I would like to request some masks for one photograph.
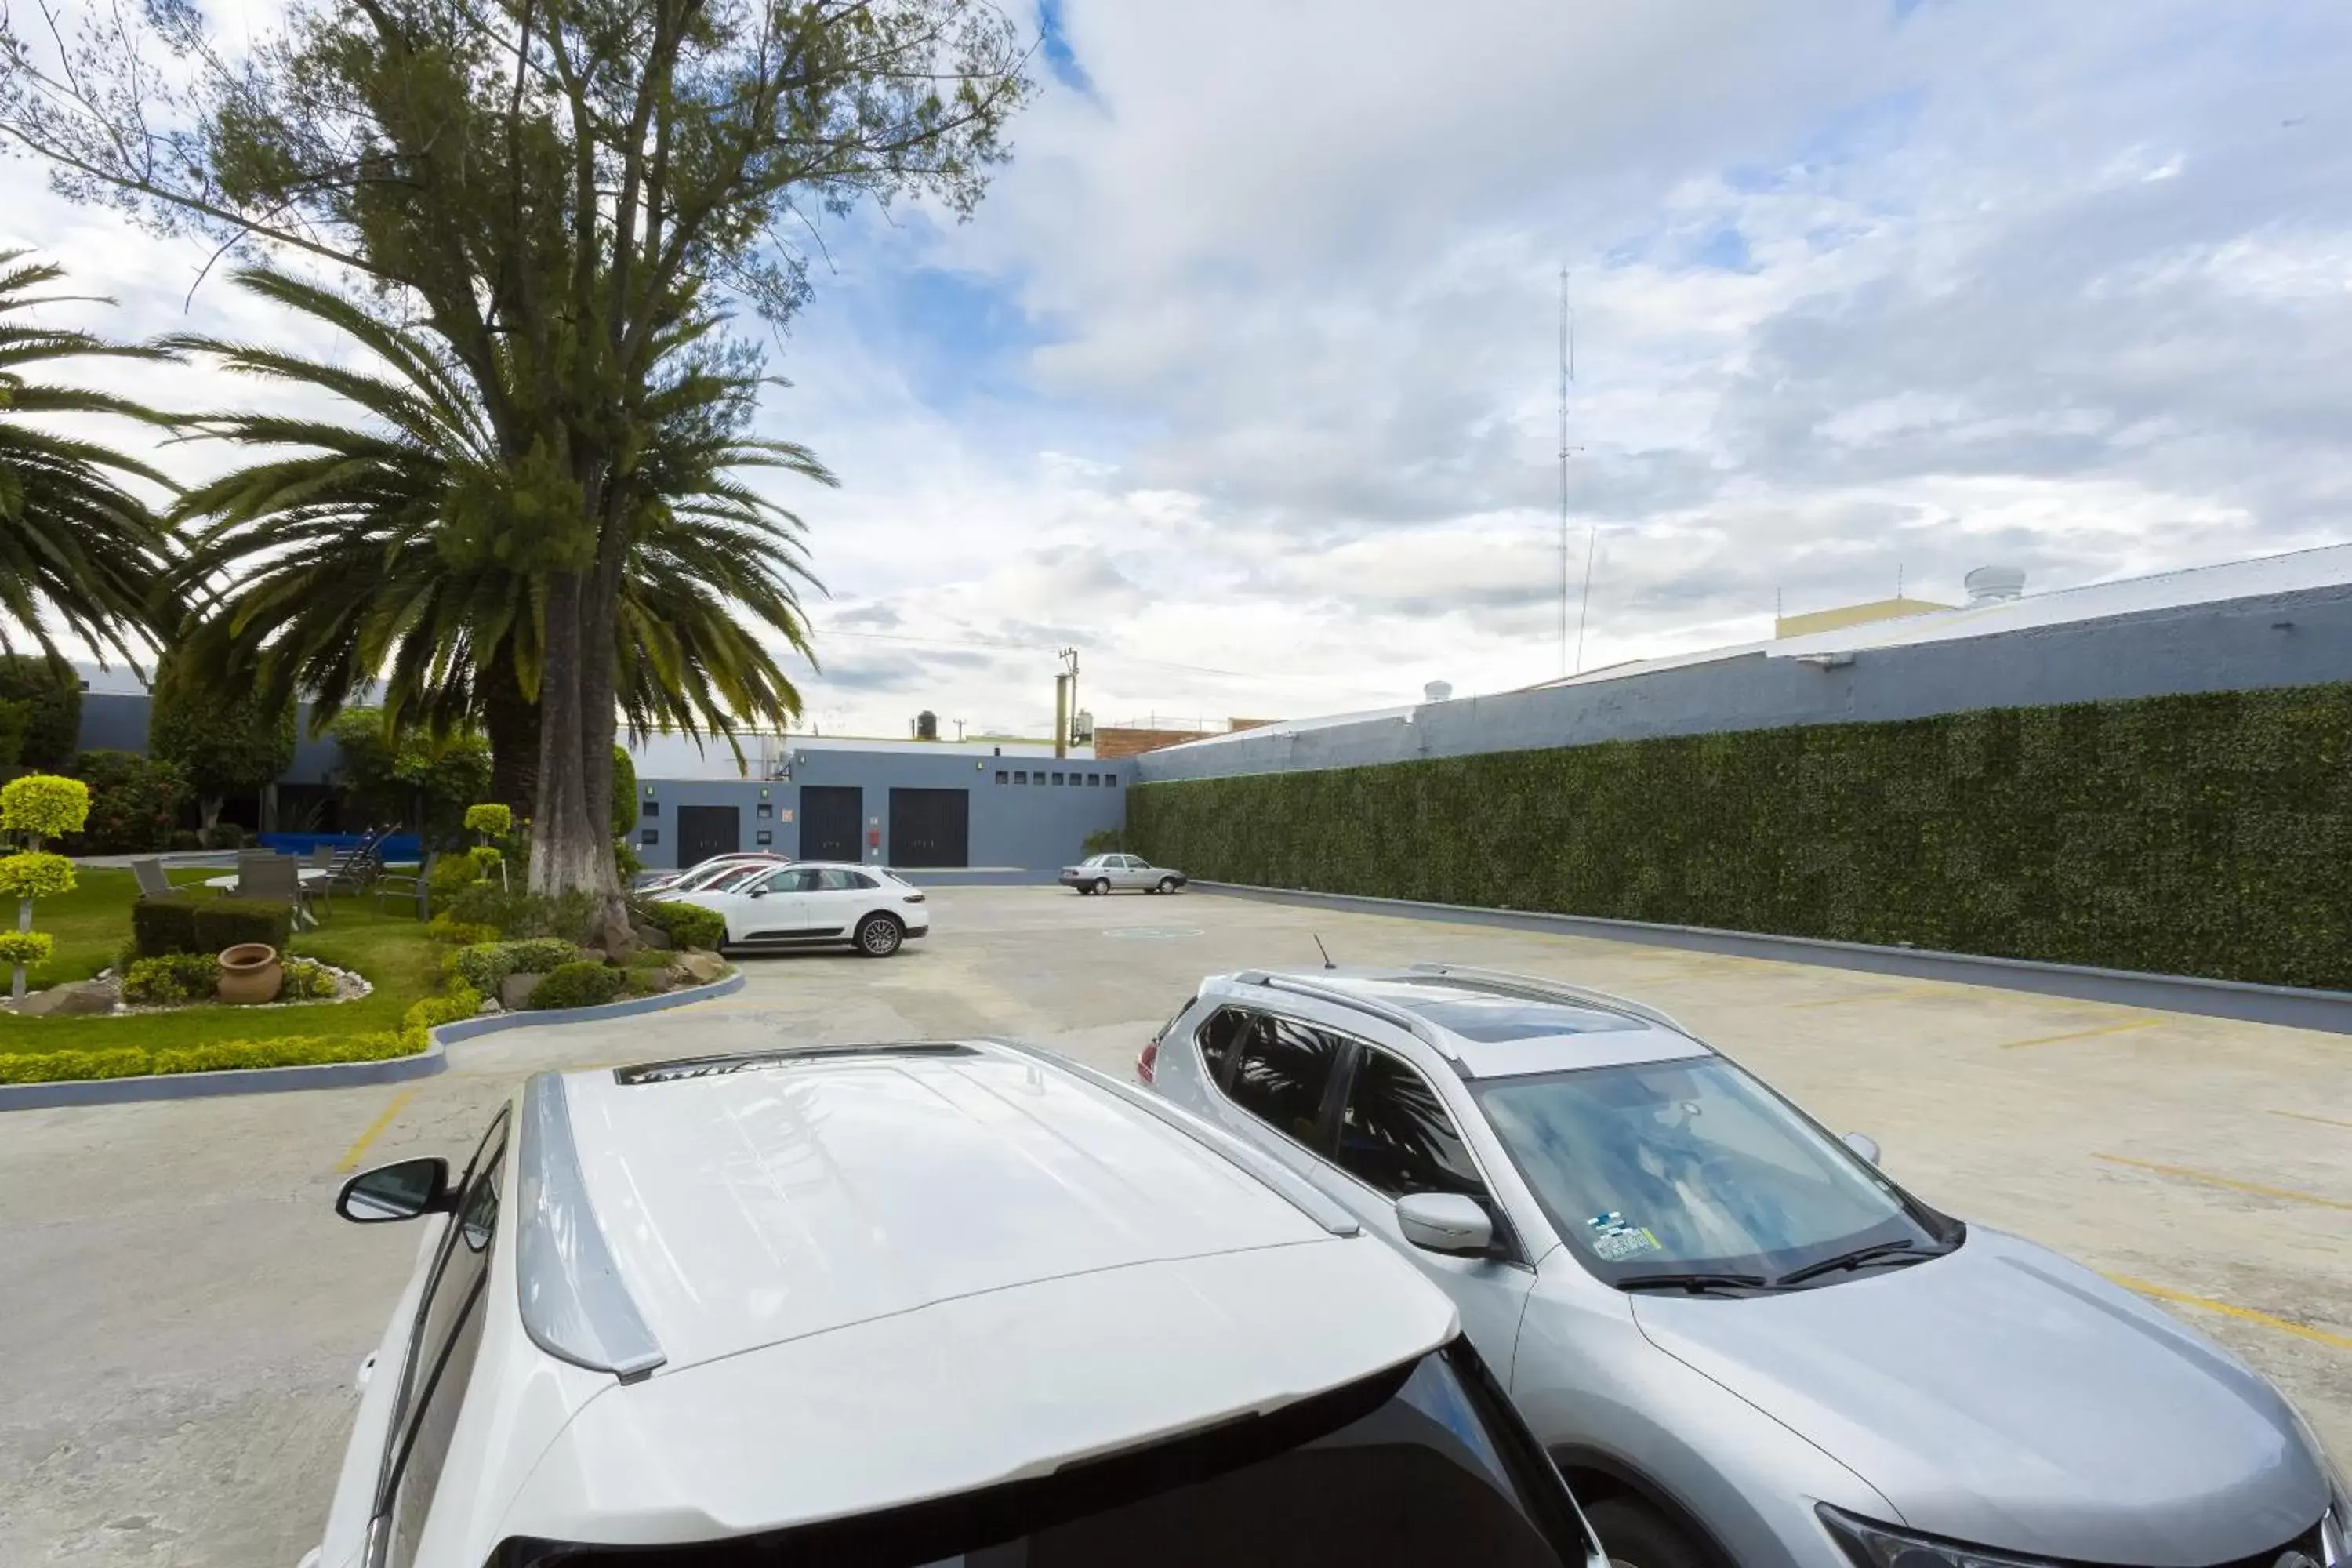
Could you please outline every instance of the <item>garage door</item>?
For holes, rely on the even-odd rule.
[[[800,790],[799,859],[860,861],[864,858],[860,844],[863,812],[863,792],[860,786],[804,786]]]
[[[889,864],[900,868],[960,868],[969,865],[968,790],[959,789],[892,788],[889,793]]]

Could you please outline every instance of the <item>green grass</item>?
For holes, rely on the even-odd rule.
[[[152,1049],[287,1037],[396,1030],[408,1005],[440,990],[439,947],[406,910],[379,910],[367,901],[346,896],[334,901],[322,928],[302,932],[290,942],[291,955],[310,957],[362,973],[376,989],[360,1001],[274,1009],[213,1005],[121,1017],[20,1018],[0,1012],[0,1055],[129,1047]],[[34,926],[57,937],[57,953],[30,981],[35,987],[91,975],[113,962],[128,939],[135,884],[128,871],[84,869],[75,893],[37,903]],[[199,882],[216,869],[175,872],[174,882]]]

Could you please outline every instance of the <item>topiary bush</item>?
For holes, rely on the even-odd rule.
[[[261,942],[283,953],[291,934],[292,912],[288,906],[268,900],[226,897],[194,905],[193,934],[195,950],[213,956],[235,945]]]
[[[133,943],[139,955],[148,957],[198,951],[194,930],[195,904],[193,900],[179,899],[160,900],[142,899],[133,903],[131,910]]]
[[[0,932],[0,964],[28,970],[47,962],[54,950],[54,939],[49,933],[28,931]]]
[[[646,922],[663,931],[678,948],[698,948],[716,952],[725,939],[725,919],[719,913],[696,905],[672,900],[651,900],[638,907],[637,914]]]
[[[532,990],[524,1005],[532,1010],[551,1010],[594,1005],[614,1000],[626,983],[626,972],[590,959],[563,963],[547,973]]]
[[[481,881],[483,877],[482,867],[468,855],[449,854],[438,857],[427,879],[431,900],[436,908],[443,907],[446,901],[453,900],[461,891]]]
[[[24,837],[29,847],[37,849],[45,840],[81,831],[91,809],[90,789],[79,779],[35,773],[15,779],[0,788],[0,831]]]
[[[176,952],[140,959],[131,965],[122,978],[123,1000],[135,1005],[182,1005],[215,997],[220,971],[214,955],[192,952]]]
[[[464,828],[489,838],[501,837],[512,831],[514,819],[511,808],[504,804],[485,803],[467,806],[463,820]]]

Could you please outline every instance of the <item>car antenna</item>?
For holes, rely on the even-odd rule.
[[[1328,972],[1337,968],[1321,941],[1319,935],[1310,933],[1323,959],[1323,968]]]

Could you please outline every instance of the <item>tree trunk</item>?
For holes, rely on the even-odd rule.
[[[11,1003],[21,1004],[26,994],[26,967],[21,963],[14,966],[11,983]],[[30,931],[33,910],[33,900],[20,898],[17,931],[23,932]]]
[[[600,639],[608,649],[613,631],[607,619],[597,640],[582,613],[593,585],[579,573],[562,573],[549,578],[545,604],[545,662],[541,689],[541,759],[528,890],[534,894],[554,895],[575,890],[616,897],[615,877],[608,836],[608,805],[600,800],[590,812],[582,759],[584,753],[583,731],[612,726],[608,701],[602,726],[595,725],[583,702],[583,662],[588,645]]]
[[[224,803],[224,797],[215,795],[199,795],[198,802],[201,829],[208,832],[216,826]]]
[[[479,692],[485,731],[493,754],[489,800],[508,805],[520,822],[533,820],[538,808],[538,787],[541,761],[541,725],[540,703],[522,694],[508,648],[502,647],[481,673]]]

